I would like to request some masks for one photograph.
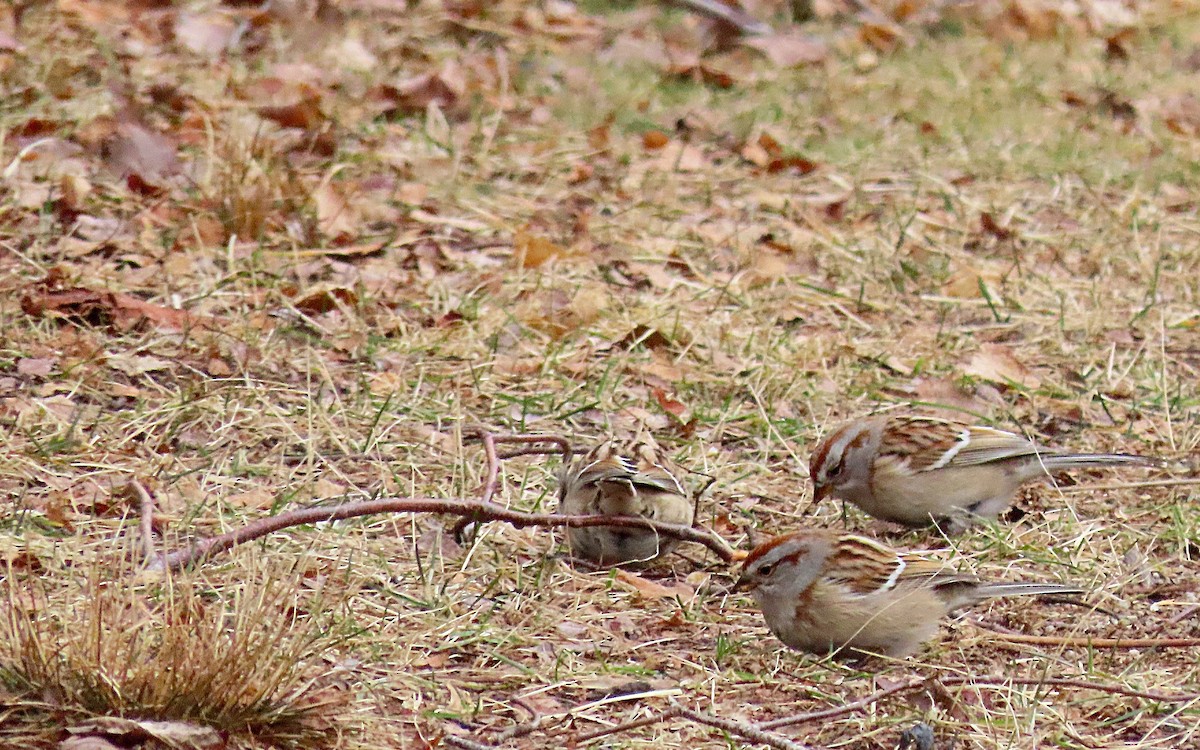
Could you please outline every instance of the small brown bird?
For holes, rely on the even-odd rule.
[[[949,533],[961,532],[979,520],[995,518],[1009,506],[1017,490],[1025,483],[1059,470],[1124,465],[1152,466],[1162,464],[1158,459],[1134,455],[1057,453],[1040,447],[1023,436],[983,426],[921,416],[883,415],[863,418],[839,427],[820,441],[811,455],[810,470],[816,502],[830,495],[848,501],[874,517],[911,526],[936,523]]]
[[[838,652],[852,656],[868,652],[900,657],[911,653],[936,633],[940,620],[953,611],[991,597],[1026,595],[1085,593],[1078,587],[1039,583],[987,583],[948,569],[945,564],[914,553],[902,553],[866,538],[813,529],[776,537],[757,547],[744,561],[741,576],[734,589],[751,590],[771,631],[791,648],[820,654]]]
[[[694,504],[690,494],[679,479],[679,470],[668,461],[649,437],[644,436],[627,443],[613,440],[600,444],[565,468],[560,477],[559,512],[568,515],[640,516],[650,520],[690,526],[694,518]],[[567,528],[567,536],[574,554],[602,565],[645,565],[677,546],[678,540],[661,536],[655,530],[624,527],[592,526]]]

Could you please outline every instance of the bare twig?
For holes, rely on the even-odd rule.
[[[687,708],[673,702],[670,707],[658,714],[579,735],[573,738],[573,744],[580,744],[614,734],[621,733],[663,722],[674,718],[681,717],[700,724],[713,727],[754,742],[764,744],[779,750],[808,750],[808,748],[790,739],[769,731],[762,725],[754,724],[741,720],[723,717]]]
[[[743,721],[717,716],[679,706],[679,715],[692,721],[717,728],[743,738],[781,750],[808,750],[808,747],[781,735],[766,730],[760,726]]]
[[[539,455],[557,452],[562,454],[564,462],[570,460],[572,453],[572,448],[568,439],[554,435],[531,435],[527,434],[507,435],[492,435],[484,431],[470,437],[474,439],[478,439],[486,445],[489,439],[495,444],[513,443],[530,445],[531,447],[516,450],[500,456],[501,459],[523,455]],[[537,447],[538,443],[552,443],[556,448]]]
[[[158,556],[153,537],[153,529],[154,499],[140,481],[134,479],[129,482],[129,490],[137,498],[139,509],[139,533],[144,559],[148,561],[157,559]]]
[[[482,502],[491,502],[498,488],[499,476],[499,460],[529,454],[545,454],[553,452],[561,452],[564,464],[570,461],[572,450],[570,444],[566,439],[558,436],[534,435],[512,435],[496,436],[484,431],[480,431],[471,438],[483,442],[487,464],[487,475],[482,491]],[[488,519],[464,516],[451,528],[451,536],[456,540],[460,540],[467,527]],[[513,451],[503,455],[498,455],[495,443],[521,443],[534,446]],[[537,443],[553,443],[556,447],[552,449],[536,446]]]
[[[1044,636],[1015,633],[1008,633],[981,627],[981,629],[994,635],[997,640],[1010,643],[1061,646],[1069,647],[1118,649],[1131,648],[1192,648],[1200,646],[1200,638],[1102,638],[1083,636]]]
[[[483,439],[488,466],[481,500],[454,498],[404,497],[345,503],[337,506],[300,509],[257,520],[231,532],[197,541],[187,548],[156,556],[150,569],[179,569],[199,562],[238,545],[293,526],[341,520],[382,513],[438,513],[462,516],[479,521],[502,521],[517,527],[579,527],[604,526],[651,529],[665,536],[704,545],[727,563],[737,558],[735,551],[723,538],[709,529],[657,522],[642,517],[578,516],[524,512],[510,509],[490,501],[498,488],[499,462],[495,448],[495,442],[517,442],[528,439],[546,439],[542,436],[508,436],[497,438],[484,434]]]
[[[1103,484],[1082,484],[1058,488],[1056,490],[1065,494],[1082,492],[1103,491],[1159,487],[1187,486],[1200,485],[1200,477],[1143,481],[1135,482],[1123,482]]]
[[[892,695],[909,692],[938,683],[946,687],[967,686],[977,688],[1001,689],[1012,686],[1071,687],[1166,703],[1185,703],[1200,700],[1200,693],[1167,693],[1137,690],[1117,685],[1109,685],[1076,678],[993,678],[951,677],[937,680],[923,678],[881,689],[862,698],[840,706],[783,717],[759,724],[760,728],[768,730],[805,723],[828,720],[860,711]]]
[[[448,735],[443,736],[442,741],[444,745],[452,747],[461,748],[461,750],[493,750],[493,746],[475,741],[459,735]]]
[[[724,561],[729,562],[737,558],[735,551],[724,539],[709,529],[656,522],[641,517],[617,516],[539,514],[512,510],[493,503],[455,498],[404,497],[347,503],[331,508],[311,508],[292,511],[249,523],[240,529],[196,542],[191,547],[162,555],[150,567],[154,569],[178,569],[201,561],[238,545],[293,526],[341,520],[382,513],[436,513],[465,516],[484,521],[502,521],[517,527],[579,527],[604,526],[651,529],[665,536],[704,545]]]
[[[525,736],[539,729],[542,725],[543,716],[538,710],[522,698],[518,696],[511,696],[510,701],[519,706],[529,713],[531,718],[526,722],[518,724],[503,731],[495,738],[495,744],[499,745],[511,739]]]
[[[564,453],[569,461],[570,451],[569,447],[565,450],[558,447],[530,446],[532,447],[519,448],[499,453],[499,459],[504,460],[529,455],[548,455],[558,453]]]
[[[674,704],[661,713],[635,720],[581,734],[574,738],[576,745],[614,734],[621,733],[663,722],[680,716],[682,707]]]
[[[1175,625],[1191,617],[1200,611],[1200,604],[1197,604],[1190,606],[1169,619],[1164,625]]]
[[[843,705],[821,710],[788,716],[765,722],[760,724],[763,729],[770,730],[787,726],[839,717],[857,712],[893,694],[911,691],[927,684],[926,678],[906,683],[902,683],[876,691],[862,698]]]
[[[1001,688],[1011,685],[1065,687],[1084,689],[1167,703],[1184,703],[1200,700],[1200,693],[1163,693],[1155,691],[1141,691],[1117,685],[1109,685],[1076,678],[1019,678],[977,679],[965,677],[942,680],[944,685],[966,685],[976,687]]]

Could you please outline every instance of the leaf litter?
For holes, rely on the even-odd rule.
[[[240,5],[58,1],[0,10],[0,79],[15,106],[0,113],[0,320],[0,488],[15,500],[0,545],[14,591],[40,585],[55,616],[79,623],[90,595],[72,584],[79,570],[111,573],[115,550],[138,534],[123,488],[131,476],[152,479],[163,516],[154,541],[164,546],[300,506],[377,493],[472,497],[483,482],[477,448],[463,439],[473,427],[566,434],[582,446],[607,433],[651,425],[679,463],[718,480],[699,517],[742,548],[768,534],[813,523],[890,534],[857,516],[806,506],[806,447],[831,424],[877,407],[918,401],[1020,430],[1030,425],[1072,448],[1189,454],[1195,451],[1196,234],[1186,171],[1197,139],[1185,54],[1163,29],[1194,33],[1197,19],[1169,3],[812,4],[812,21],[790,23],[798,3],[737,3],[774,31],[747,37],[697,15],[648,4],[422,2],[402,12],[377,3]],[[918,660],[867,673],[783,652],[746,599],[724,592],[731,572],[689,547],[652,571],[590,572],[563,559],[560,534],[490,525],[461,547],[431,518],[390,518],[289,530],[206,570],[190,604],[145,615],[195,623],[237,645],[222,623],[247,608],[236,598],[219,599],[200,621],[190,607],[241,591],[247,568],[296,572],[295,600],[260,610],[266,622],[301,624],[328,610],[343,618],[316,660],[296,658],[297,681],[251,722],[301,719],[300,746],[428,747],[449,730],[487,741],[541,713],[574,718],[522,736],[522,746],[556,747],[582,732],[667,709],[669,700],[753,722],[836,705],[917,676],[1067,674],[1154,689],[1197,685],[1195,665],[1168,651],[1012,648],[959,620]],[[1013,563],[1095,585],[1114,618],[1061,605],[983,610],[981,619],[1020,632],[1060,635],[1195,635],[1190,580],[1197,524],[1187,488],[1149,487],[1104,493],[1031,489],[1021,521],[959,542],[970,564],[1000,574]],[[1194,708],[1149,708],[1129,697],[1063,688],[1056,695],[1010,686],[1002,690],[944,688],[930,700],[900,698],[802,730],[806,744],[894,743],[902,722],[929,721],[938,739],[988,747],[1081,742],[1133,747],[1194,741]],[[101,728],[111,705],[47,730],[46,714],[20,713],[29,742],[153,736],[152,726],[205,731],[208,720],[141,714]],[[504,463],[503,501],[521,509],[553,508],[555,459],[519,457]],[[710,729],[678,719],[627,731],[617,742],[718,746]],[[221,735],[232,746],[267,746],[243,723]],[[251,695],[271,664],[247,659],[244,688]]]

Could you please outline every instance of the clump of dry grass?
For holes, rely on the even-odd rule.
[[[56,586],[23,576],[9,567],[2,581],[4,600],[0,607],[0,682],[9,692],[10,715],[0,725],[0,738],[35,745],[51,742],[66,729],[96,717],[118,717],[142,721],[179,722],[228,734],[236,745],[239,737],[282,747],[335,745],[328,711],[339,703],[335,692],[322,690],[313,678],[313,658],[332,641],[309,611],[322,609],[300,600],[300,576],[260,567],[243,580],[215,586],[188,574],[138,579],[122,564],[115,569],[96,560],[85,569],[85,577]]]

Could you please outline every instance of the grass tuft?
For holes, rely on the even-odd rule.
[[[211,586],[201,578],[185,573],[138,580],[122,565],[116,570],[93,562],[85,578],[54,589],[8,568],[1,584],[5,598],[0,608],[0,684],[9,693],[10,717],[0,724],[0,739],[36,745],[51,743],[62,730],[102,716],[144,721],[179,722],[281,747],[334,747],[330,711],[342,702],[335,691],[321,689],[313,678],[314,657],[333,640],[306,611],[321,609],[301,602],[301,578],[260,569],[238,583]]]

